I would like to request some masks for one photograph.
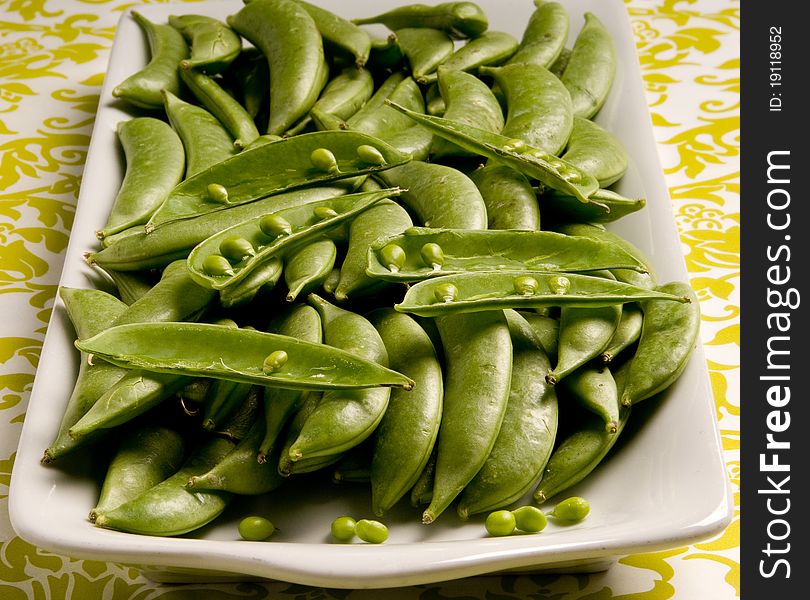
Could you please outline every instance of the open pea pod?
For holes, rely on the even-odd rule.
[[[524,141],[441,117],[415,112],[386,99],[387,104],[405,114],[424,127],[441,137],[454,143],[467,151],[490,158],[508,165],[532,179],[538,180],[546,186],[571,196],[584,203],[594,201],[589,198],[599,187],[598,180],[591,174],[560,158],[528,145]]]
[[[399,194],[399,189],[392,188],[348,195],[281,210],[261,216],[254,217],[211,236],[196,246],[190,253],[187,260],[189,271],[193,279],[202,286],[221,290],[241,282],[256,269],[271,259],[338,227],[361,212],[382,200]]]
[[[112,327],[92,337],[74,343],[82,351],[119,366],[155,372],[205,377],[276,387],[308,390],[359,389],[374,387],[413,387],[413,381],[406,376],[350,352],[326,345],[302,341],[289,336],[207,323],[170,322],[130,324]]]
[[[476,272],[448,275],[419,282],[409,288],[401,303],[395,305],[396,310],[421,316],[430,317],[448,314],[511,308],[531,308],[555,306],[571,306],[592,307],[607,306],[645,299],[666,301],[689,302],[687,297],[645,289],[614,280],[588,275],[569,273],[564,274],[541,271],[511,271],[504,270],[495,272]]]
[[[412,282],[450,274],[477,271],[522,270],[568,272],[591,271],[597,269],[624,268],[640,271],[647,270],[638,260],[616,245],[587,238],[546,231],[502,230],[465,230],[412,227],[400,235],[380,239],[369,248],[367,274],[372,277],[388,281]]]
[[[409,161],[410,157],[378,138],[356,131],[320,131],[285,138],[247,149],[200,172],[178,184],[151,217],[146,226],[147,233],[166,223],[196,217],[202,214],[222,210],[289,190],[362,175],[387,169]]]

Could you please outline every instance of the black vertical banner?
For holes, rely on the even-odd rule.
[[[742,238],[741,309],[742,313],[741,384],[742,497],[741,502],[741,596],[746,599],[807,597],[807,573],[804,559],[810,546],[810,532],[807,527],[810,421],[808,414],[808,386],[803,376],[808,373],[810,330],[805,316],[810,303],[806,282],[810,279],[810,251],[808,245],[810,218],[806,207],[810,196],[804,188],[804,176],[810,173],[808,103],[803,96],[810,58],[798,3],[785,0],[761,2],[741,2],[741,71],[742,75],[741,136],[741,194]]]

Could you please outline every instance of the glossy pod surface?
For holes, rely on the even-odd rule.
[[[350,389],[381,386],[411,387],[414,383],[403,375],[345,351],[325,345],[305,342],[290,337],[247,329],[238,329],[215,324],[170,322],[125,325],[111,328],[93,337],[75,343],[84,351],[123,366],[162,373],[209,377],[295,389]],[[286,357],[274,371],[265,365],[267,359],[273,352],[285,352]]]

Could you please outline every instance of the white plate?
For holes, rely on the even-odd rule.
[[[60,466],[43,467],[38,460],[55,435],[77,370],[78,353],[73,346],[73,330],[58,299],[44,344],[12,476],[9,506],[13,526],[20,537],[44,549],[76,557],[139,565],[154,579],[197,580],[218,575],[226,579],[269,578],[315,586],[346,588],[388,587],[421,584],[505,570],[552,570],[585,571],[605,569],[620,555],[689,544],[721,532],[731,520],[731,502],[704,354],[699,346],[681,378],[662,398],[641,404],[609,459],[569,493],[587,497],[593,510],[584,522],[568,528],[551,524],[541,534],[488,538],[480,517],[462,524],[451,510],[430,527],[419,524],[419,513],[405,502],[386,519],[391,537],[382,545],[328,543],[329,523],[339,514],[370,516],[366,487],[300,490],[296,485],[269,497],[240,500],[210,526],[183,538],[147,537],[94,528],[85,517],[97,500],[100,462],[91,452],[80,452]],[[611,95],[597,120],[620,137],[633,161],[618,190],[626,195],[647,197],[647,209],[622,219],[614,228],[649,254],[661,281],[688,279],[652,130],[629,19],[620,0],[564,0],[572,19],[569,47],[583,22],[584,11],[594,12],[612,32],[618,47],[618,73]],[[124,171],[114,125],[131,116],[111,101],[111,88],[146,62],[148,53],[141,30],[124,14],[116,35],[90,146],[77,212],[61,281],[64,286],[87,287],[99,281],[81,257],[95,246],[94,231],[102,226]],[[511,32],[519,38],[534,5],[524,1],[485,0],[479,1],[490,17],[490,27]],[[143,14],[156,22],[186,11],[224,18],[242,5],[238,0],[224,2],[141,6]],[[240,542],[235,524],[248,513],[267,514],[280,528],[270,543]],[[369,3],[360,1],[317,0],[351,18],[369,13]],[[380,11],[403,1],[381,0],[373,4]]]

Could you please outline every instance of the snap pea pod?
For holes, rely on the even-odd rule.
[[[180,93],[180,81],[177,70],[178,63],[189,56],[189,48],[180,32],[170,25],[155,23],[134,10],[129,13],[146,35],[150,56],[149,62],[143,67],[113,88],[112,93],[113,97],[122,99],[135,106],[150,109],[162,108],[163,104],[161,90],[166,89],[175,94]]]
[[[243,49],[225,74],[233,81],[236,92],[234,96],[254,122],[254,128],[257,122],[265,122],[265,118],[262,112],[267,110],[269,101],[269,69],[267,59],[256,47],[248,47]]]
[[[530,311],[522,311],[520,313],[533,329],[537,335],[548,357],[551,364],[556,364],[557,359],[559,332],[559,320],[556,318]]]
[[[600,189],[589,196],[590,202],[582,203],[555,190],[546,190],[537,196],[541,213],[551,221],[586,223],[606,223],[615,221],[627,215],[640,210],[646,206],[646,198],[627,198],[611,190],[605,189]]]
[[[565,46],[560,53],[559,57],[552,64],[549,69],[554,75],[558,77],[562,77],[562,74],[567,66],[572,51]]]
[[[617,61],[615,43],[610,33],[597,16],[587,11],[584,15],[585,22],[574,43],[566,66],[560,78],[562,82],[569,91],[572,99],[574,115],[590,120],[598,112],[606,100],[612,86],[615,75]]]
[[[289,451],[295,441],[298,437],[306,421],[318,405],[322,396],[322,392],[307,392],[304,397],[302,404],[291,420],[285,434],[285,439],[281,447],[277,469],[278,473],[283,477],[288,477],[294,474],[306,473],[315,471],[336,463],[343,457],[343,453],[299,459],[295,461],[291,459]]]
[[[294,390],[271,387],[266,387],[264,391],[264,419],[265,425],[264,436],[258,448],[256,459],[259,463],[267,461],[267,455],[282,445],[278,441],[284,426],[299,409],[305,400],[306,392],[299,390]],[[295,304],[283,311],[272,320],[268,328],[271,332],[291,337],[316,344],[321,344],[323,336],[321,319],[316,309],[307,304]],[[281,455],[271,462],[277,463]]]
[[[273,257],[257,267],[244,279],[237,284],[219,290],[220,303],[225,309],[247,304],[257,297],[260,293],[273,289],[284,273],[284,263],[280,257]]]
[[[298,436],[289,449],[288,456],[294,462],[340,454],[360,444],[371,435],[383,417],[389,402],[391,388],[376,388],[366,389],[325,391],[318,404],[306,420]],[[388,372],[388,358],[386,348],[379,334],[372,324],[363,316],[336,306],[314,294],[309,294],[308,301],[320,314],[324,332],[324,346],[343,350]],[[410,390],[415,383],[409,377],[396,373],[406,382],[402,387]]]
[[[656,287],[656,290],[676,294],[681,294],[690,301],[680,305],[676,311],[662,303],[646,302],[642,304],[643,317],[642,328],[636,351],[629,361],[621,399],[623,406],[635,404],[660,392],[672,385],[684,370],[695,348],[700,330],[700,308],[696,294],[688,283],[675,281]]]
[[[622,308],[622,316],[618,327],[608,346],[600,355],[600,359],[602,363],[607,364],[611,363],[617,355],[637,341],[642,329],[643,318],[643,314],[639,305],[632,303],[627,303]]]
[[[88,517],[94,523],[99,513],[106,513],[132,499],[168,478],[181,468],[184,457],[185,443],[181,434],[173,428],[149,423],[137,425],[124,433],[108,466],[98,501]]]
[[[397,386],[408,388],[414,383],[403,375],[338,348],[310,343],[279,335],[242,328],[234,329],[221,325],[202,323],[169,322],[134,324],[113,327],[95,336],[76,342],[77,347],[102,359],[129,368],[135,367],[157,373],[206,377],[292,389],[355,389]],[[286,363],[283,355],[276,352],[286,353]]]
[[[380,174],[380,179],[388,186],[402,188],[402,192],[399,196],[403,204],[413,212],[420,223],[426,227],[465,229],[469,230],[486,229],[487,223],[486,207],[476,186],[463,172],[445,165],[420,161],[413,161]]]
[[[369,483],[371,479],[371,450],[368,438],[365,442],[353,448],[342,456],[340,460],[336,462],[333,470],[332,481],[337,484],[354,483]]]
[[[147,231],[155,229],[174,221],[196,217],[204,213],[220,211],[282,192],[384,170],[407,162],[409,158],[379,139],[356,131],[332,131],[303,134],[262,145],[235,155],[184,181],[175,187],[149,221]],[[267,165],[284,165],[283,169],[268,170]],[[318,156],[325,157],[326,161],[319,161]]]
[[[97,513],[95,522],[96,526],[145,535],[166,536],[177,536],[197,529],[210,522],[222,513],[232,498],[232,494],[219,491],[193,491],[186,489],[185,485],[190,477],[207,472],[236,446],[233,441],[220,437],[205,439],[175,474],[129,501],[109,511]]]
[[[224,379],[214,379],[205,397],[202,418],[202,428],[213,432],[222,425],[227,419],[232,416],[248,397],[252,384]],[[222,319],[215,322],[218,325],[238,329],[237,323],[230,319]]]
[[[256,458],[259,445],[264,435],[264,419],[256,419],[245,437],[238,442],[236,446],[207,472],[191,476],[186,484],[187,490],[218,490],[243,495],[256,495],[268,493],[278,488],[284,481],[278,472],[275,462],[259,463]]]
[[[371,48],[371,38],[367,31],[329,10],[302,0],[296,0],[307,12],[313,20],[323,39],[325,50],[341,52],[349,55],[353,58],[355,67],[362,68],[368,60]]]
[[[96,232],[98,238],[103,239],[134,226],[144,224],[159,207],[172,190],[183,179],[186,157],[182,140],[169,124],[159,119],[151,117],[137,117],[119,122],[116,127],[117,135],[125,154],[126,167],[124,175],[103,228]],[[160,148],[161,152],[155,152],[155,148]]]
[[[371,49],[367,66],[375,72],[389,70],[395,73],[399,72],[404,62],[404,58],[395,33],[391,32],[384,38],[376,37],[372,37],[372,42]]]
[[[568,398],[600,417],[603,421],[605,429],[608,433],[616,433],[618,428],[620,405],[617,386],[611,371],[606,366],[595,366],[588,364],[577,369],[563,379],[560,383]]]
[[[363,211],[384,199],[398,194],[398,190],[387,189],[379,191],[352,194],[296,207],[292,207],[251,219],[221,231],[203,241],[190,252],[187,261],[190,276],[202,286],[218,290],[233,286],[244,280],[253,270],[274,257],[281,256],[303,244],[311,242],[327,232],[333,230]]]
[[[512,56],[518,47],[518,40],[507,32],[490,30],[477,37],[470,40],[458,49],[442,63],[442,67],[447,70],[457,70],[469,72],[475,72],[479,67],[499,65]],[[439,73],[435,71],[416,79],[419,83],[428,84],[435,82]]]
[[[291,251],[285,262],[284,271],[284,276],[288,291],[285,299],[291,303],[298,297],[313,291],[320,286],[333,269],[337,258],[337,248],[333,240],[327,238],[315,241]]]
[[[410,27],[404,27],[394,31],[403,54],[410,70],[411,75],[416,81],[420,81],[427,75],[436,71],[437,67],[445,61],[453,54],[455,47],[453,40],[447,33],[441,30],[432,28]]]
[[[509,166],[496,163],[492,163],[473,171],[470,175],[471,180],[476,184],[487,207],[488,225],[489,230],[500,229],[541,230],[541,213],[535,191],[526,176]],[[586,206],[591,205],[577,202],[576,204]]]
[[[640,262],[622,249],[608,243],[577,236],[570,236],[549,231],[469,230],[410,227],[400,235],[379,239],[369,248],[367,272],[369,276],[389,281],[411,282],[453,274],[481,271],[515,270],[574,272],[608,268],[644,269]]]
[[[535,271],[503,271],[494,272],[469,272],[423,280],[411,286],[400,303],[395,305],[396,310],[422,316],[433,316],[484,311],[507,308],[532,308],[548,306],[598,307],[615,305],[647,299],[657,299],[681,303],[688,302],[686,297],[659,291],[643,289],[625,283],[592,276],[570,273],[564,274]]]
[[[180,32],[190,47],[190,56],[180,62],[180,66],[196,68],[210,74],[223,72],[237,57],[242,49],[242,40],[236,32],[218,19],[209,16],[197,14],[183,14],[181,15],[169,15],[168,20],[169,24]]]
[[[500,104],[488,86],[476,76],[459,70],[447,70],[441,65],[438,70],[438,83],[440,93],[445,103],[444,117],[462,125],[469,124],[496,133],[501,131],[504,125],[504,118]],[[470,152],[436,135],[429,151],[436,158],[448,156],[470,156]]]
[[[120,239],[116,243],[97,252],[88,253],[84,258],[90,265],[97,265],[108,270],[137,271],[164,267],[175,260],[184,259],[197,244],[222,230],[235,225],[253,217],[288,208],[343,195],[351,189],[346,181],[327,186],[319,186],[286,192],[249,203],[232,207],[227,210],[205,213],[197,217],[173,222],[146,235],[143,229]]]
[[[293,0],[255,0],[243,6],[235,13],[228,16],[227,23],[262,52],[268,58],[269,78],[269,118],[265,133],[281,135],[300,119],[305,116],[317,99],[328,78],[328,68],[325,61],[323,46],[323,38],[312,17],[301,4]]]
[[[395,133],[410,129],[413,125],[413,121],[394,110],[385,103],[388,99],[420,113],[424,113],[424,101],[420,88],[413,78],[404,76],[402,72],[396,72],[388,77],[380,86],[366,104],[347,120],[342,127],[352,130],[361,132],[387,140]]]
[[[549,68],[558,58],[564,49],[568,38],[570,23],[568,11],[561,3],[542,0],[534,0],[535,9],[525,27],[518,49],[509,60],[507,64],[524,62],[537,64]]]
[[[489,25],[488,18],[482,9],[476,4],[472,2],[447,2],[434,5],[429,5],[418,3],[404,5],[377,15],[352,20],[357,24],[382,24],[390,29],[395,30],[405,27],[423,27],[441,29],[456,37],[463,38],[473,38],[485,32]]]
[[[126,374],[126,370],[100,361],[96,364],[89,363],[86,355],[82,355],[73,389],[65,407],[57,434],[45,450],[41,462],[46,464],[58,459],[79,446],[80,442],[69,435],[68,431],[92,406],[106,391]],[[59,287],[59,295],[78,338],[91,337],[102,330],[125,311],[127,306],[115,297],[101,290],[64,287]]]
[[[97,267],[102,271],[111,279],[116,289],[117,295],[126,305],[130,305],[147,293],[155,284],[155,278],[150,271],[128,272],[102,269]]]
[[[411,317],[397,312],[389,307],[372,311],[368,318],[380,334],[388,354],[390,367],[412,378],[416,382],[412,391],[392,391],[388,406],[375,434],[371,462],[371,480],[372,510],[378,516],[382,516],[402,498],[413,486],[426,465],[434,447],[442,415],[443,383],[442,370],[434,346],[424,329]]]
[[[574,117],[572,131],[565,150],[561,155],[562,159],[595,177],[601,187],[605,188],[619,180],[625,173],[628,167],[628,155],[623,145],[612,133],[591,120],[580,117]]]
[[[446,367],[445,388],[442,417],[437,442],[437,455],[432,497],[429,505],[423,512],[421,521],[425,524],[432,523],[463,490],[484,464],[494,445],[503,421],[508,400],[512,368],[512,344],[506,317],[500,309],[469,314],[443,315],[436,322],[441,337]]]
[[[410,503],[412,507],[416,508],[423,505],[429,505],[432,497],[432,490],[434,482],[437,448],[435,443],[433,449],[430,455],[428,461],[410,491]]]
[[[474,126],[457,124],[450,120],[432,115],[421,114],[389,102],[391,106],[402,112],[427,129],[469,151],[506,164],[532,179],[538,180],[546,186],[560,191],[576,198],[581,202],[589,202],[589,196],[599,188],[597,180],[592,176],[559,158],[532,147],[519,140],[491,132]]]
[[[555,389],[544,381],[543,377],[550,364],[539,338],[523,317],[515,311],[507,310],[506,315],[513,347],[512,369],[508,402],[500,430],[490,453],[483,465],[461,493],[457,509],[459,515],[463,520],[471,515],[504,507],[519,499],[538,482],[554,447],[558,424],[558,404]]]
[[[186,161],[184,178],[188,178],[237,153],[233,141],[229,133],[222,125],[219,120],[203,108],[189,103],[164,90],[164,105],[166,113],[173,128],[181,139],[185,152]],[[148,150],[153,153],[153,147]]]

